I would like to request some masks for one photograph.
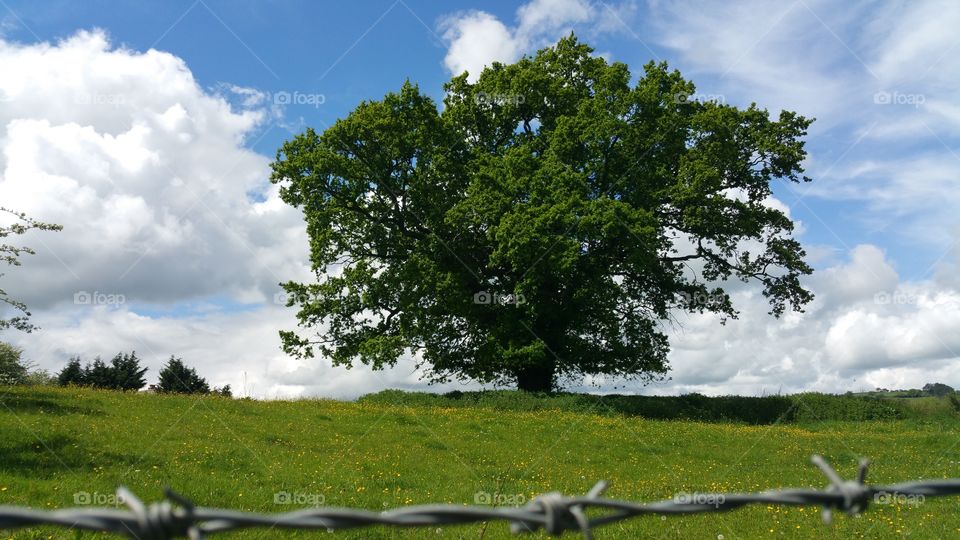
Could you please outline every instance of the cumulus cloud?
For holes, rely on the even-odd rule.
[[[299,213],[278,203],[277,190],[268,188],[268,158],[244,147],[244,142],[262,126],[266,112],[253,108],[234,109],[223,97],[200,88],[182,59],[161,51],[138,52],[112,46],[104,32],[81,32],[61,42],[24,45],[0,41],[0,87],[5,98],[0,104],[0,199],[5,205],[39,219],[66,225],[61,233],[35,236],[38,255],[30,258],[30,272],[11,272],[7,285],[35,310],[72,302],[77,291],[98,291],[124,295],[128,302],[172,302],[214,294],[259,301],[271,296],[281,280],[305,274],[306,241]],[[255,106],[255,94],[243,93],[244,101]],[[258,204],[251,203],[251,192],[266,198]]]
[[[936,281],[903,281],[885,254],[874,245],[858,245],[851,250],[846,261],[814,274],[806,281],[817,297],[804,313],[789,313],[779,320],[767,316],[765,299],[751,288],[734,293],[734,303],[742,308],[741,317],[721,327],[712,315],[692,315],[681,318],[682,325],[671,332],[673,380],[651,389],[656,393],[699,392],[711,394],[736,393],[749,395],[810,390],[837,392],[885,387],[918,387],[933,381],[934,373],[944,381],[955,382],[949,370],[960,368],[960,340],[950,329],[960,323],[960,294]]]
[[[590,3],[585,0],[533,0],[517,8],[515,25],[511,27],[487,12],[474,10],[459,13],[443,18],[440,23],[440,28],[448,45],[444,63],[449,71],[457,75],[467,71],[471,81],[475,81],[484,67],[494,62],[508,63],[517,60],[523,55],[551,43],[573,29],[583,27],[586,31],[595,33],[615,31],[621,29],[622,19],[632,13],[635,7],[632,2],[625,2],[613,7]]]

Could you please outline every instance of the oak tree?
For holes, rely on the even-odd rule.
[[[299,357],[328,356],[335,365],[369,364],[376,369],[391,365],[404,353],[413,353],[431,381],[462,379],[515,384],[523,390],[551,391],[565,378],[599,375],[650,380],[667,373],[668,342],[662,325],[677,310],[718,313],[723,319],[737,316],[729,294],[730,280],[757,281],[775,317],[790,309],[799,310],[813,298],[799,280],[811,272],[799,243],[791,235],[793,223],[770,199],[773,181],[803,182],[804,136],[811,120],[785,110],[774,120],[765,109],[695,99],[695,86],[663,63],[648,63],[634,82],[626,64],[606,62],[573,35],[511,65],[493,63],[472,82],[465,72],[446,83],[442,108],[410,82],[378,101],[366,101],[320,134],[311,128],[282,145],[272,166],[272,182],[279,183],[282,200],[304,211],[315,283],[282,283],[308,335],[282,330],[284,351]]]

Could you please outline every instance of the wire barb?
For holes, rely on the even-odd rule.
[[[602,498],[608,483],[600,481],[582,497],[567,497],[556,491],[540,495],[523,507],[502,507],[447,505],[425,505],[402,507],[381,512],[347,508],[320,507],[276,514],[262,514],[195,506],[190,500],[166,487],[164,500],[147,506],[126,487],[118,487],[117,494],[130,510],[77,508],[46,511],[14,506],[0,506],[0,529],[15,529],[41,525],[119,533],[132,538],[156,540],[183,537],[199,540],[205,535],[248,528],[335,530],[380,525],[407,527],[468,524],[496,520],[509,522],[514,533],[533,532],[542,528],[551,535],[560,535],[568,531],[577,531],[587,540],[592,540],[592,532],[596,527],[648,514],[673,515],[730,511],[752,504],[771,504],[822,507],[825,522],[830,523],[833,509],[853,515],[866,511],[872,497],[897,501],[904,497],[918,498],[960,495],[960,479],[907,482],[889,486],[868,486],[865,482],[870,462],[861,459],[856,480],[844,480],[821,456],[815,455],[810,459],[830,481],[825,489],[780,489],[751,494],[703,494],[650,503],[638,503]],[[588,508],[608,512],[590,519],[587,515]]]
[[[857,479],[853,481],[845,481],[821,455],[813,455],[811,461],[825,474],[831,483],[826,489],[826,493],[839,493],[843,497],[839,504],[833,506],[852,516],[862,513],[867,509],[873,492],[865,483],[869,465],[869,461],[865,459],[860,460]],[[832,505],[825,505],[822,514],[823,522],[829,525],[832,521]]]

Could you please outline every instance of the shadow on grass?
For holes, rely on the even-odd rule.
[[[0,453],[3,457],[0,463],[0,471],[9,474],[28,478],[49,479],[61,474],[75,472],[90,472],[99,467],[128,466],[136,464],[140,460],[137,456],[118,454],[111,452],[105,452],[85,446],[76,438],[58,434],[47,437],[19,433],[17,441],[0,440]]]
[[[103,411],[88,404],[65,403],[66,399],[64,396],[39,392],[29,394],[17,393],[4,394],[0,391],[0,414],[6,413],[21,414],[32,414],[36,413],[60,415],[73,414],[78,414],[94,416],[103,416]]]
[[[713,397],[697,394],[674,396],[600,395],[565,393],[549,394],[502,390],[436,394],[388,390],[360,397],[359,402],[391,405],[449,407],[476,407],[517,411],[557,410],[604,415],[614,414],[660,420],[677,420],[711,422],[727,422],[763,425],[778,423],[837,421],[887,420],[905,417],[903,409],[888,401],[875,398],[810,393],[793,395],[756,397],[738,396],[721,396]]]

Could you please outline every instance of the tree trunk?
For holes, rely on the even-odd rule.
[[[519,390],[530,392],[550,392],[554,391],[556,365],[552,358],[537,364],[531,365],[517,370],[515,374],[516,383]]]

